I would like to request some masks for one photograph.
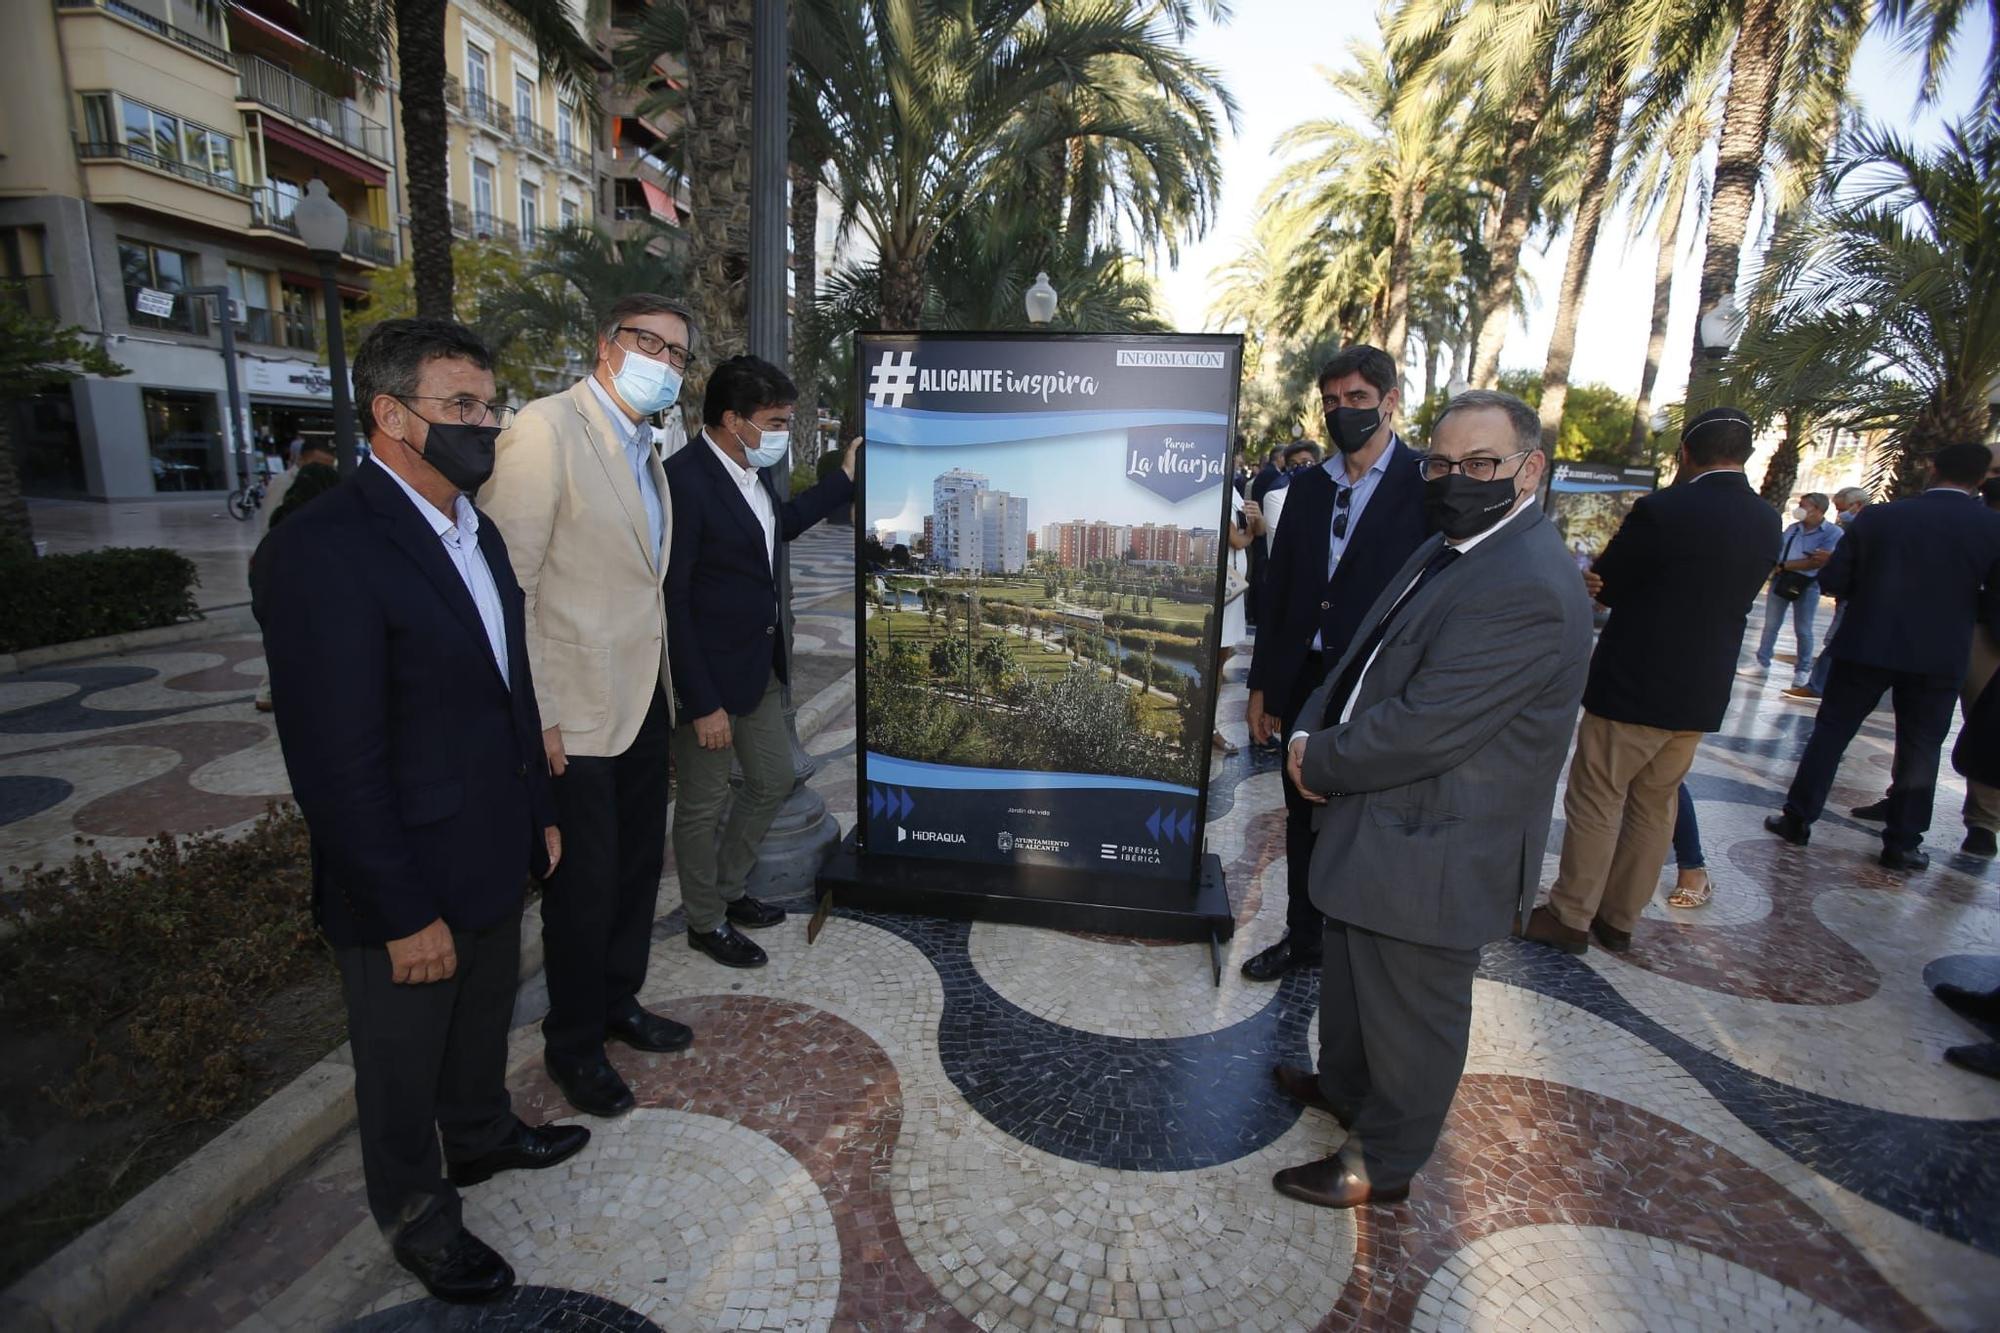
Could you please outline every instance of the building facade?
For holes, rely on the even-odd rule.
[[[961,495],[974,494],[989,488],[989,480],[985,475],[963,469],[953,469],[934,478],[930,538],[930,555],[942,568],[956,570],[972,568],[980,538],[977,523],[968,520],[967,509],[956,502]],[[976,506],[969,513],[976,518]]]
[[[1100,521],[1072,520],[1048,525],[1043,530],[1040,548],[1054,555],[1058,563],[1065,567],[1080,568],[1096,561],[1118,562],[1129,556],[1132,528]]]

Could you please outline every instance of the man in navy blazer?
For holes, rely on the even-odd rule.
[[[1393,431],[1400,400],[1398,369],[1389,354],[1368,345],[1345,348],[1326,365],[1318,378],[1332,451],[1323,465],[1293,475],[1265,574],[1259,626],[1249,677],[1248,720],[1252,738],[1259,745],[1294,730],[1307,698],[1319,687],[1390,580],[1434,529],[1424,516],[1419,457]],[[1318,966],[1325,921],[1311,902],[1308,875],[1315,838],[1312,822],[1314,807],[1286,779],[1287,933],[1282,939],[1245,962],[1242,974],[1255,981],[1275,980],[1296,969]]]
[[[1893,695],[1896,738],[1880,864],[1895,870],[1922,870],[1929,862],[1919,845],[1930,824],[1940,752],[1967,669],[1976,622],[2000,634],[2000,515],[1983,506],[1977,492],[1993,460],[1987,446],[1961,442],[1935,452],[1929,488],[1920,496],[1865,509],[1850,525],[1820,577],[1821,587],[1844,602],[1847,610],[1828,650],[1834,660],[1812,734],[1780,814],[1766,819],[1767,828],[1794,845],[1805,846],[1826,802],[1845,748],[1886,691]]]
[[[548,1167],[580,1150],[590,1136],[582,1126],[526,1126],[513,1114],[504,1080],[519,961],[520,917],[528,875],[550,873],[561,855],[524,635],[523,600],[499,533],[467,499],[490,471],[504,407],[496,407],[491,354],[470,331],[444,320],[387,320],[356,351],[351,378],[373,456],[353,476],[273,531],[262,546],[255,612],[262,628],[284,761],[311,834],[314,914],[334,950],[347,1003],[363,1168],[369,1207],[401,1263],[441,1300],[484,1300],[512,1286],[512,1269],[462,1225],[457,1190],[506,1169]]]
[[[790,669],[776,574],[777,542],[790,540],[853,499],[856,441],[849,446],[842,468],[797,498],[780,499],[765,470],[786,464],[797,389],[779,368],[756,357],[738,356],[716,366],[705,387],[702,437],[674,455],[665,468],[674,512],[666,584],[666,618],[673,680],[679,703],[672,749],[678,780],[673,836],[690,946],[731,967],[761,967],[767,955],[734,924],[774,924],[784,913],[747,895],[747,882],[760,843],[791,787],[793,770],[782,700]],[[733,757],[744,778],[718,845],[718,827],[729,792]]]

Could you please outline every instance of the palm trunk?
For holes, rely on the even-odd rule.
[[[1582,185],[1558,302],[1556,320],[1544,368],[1540,409],[1543,443],[1550,456],[1554,456],[1564,413],[1582,304],[1602,220],[1627,91],[1628,65],[1615,57],[1605,71],[1595,102],[1592,129]]]
[[[1424,205],[1425,192],[1417,188],[1397,212],[1388,273],[1384,347],[1401,371],[1405,363],[1409,330],[1410,276],[1412,242],[1417,219]]]
[[[1511,320],[1512,305],[1521,249],[1527,236],[1533,204],[1531,149],[1533,137],[1548,109],[1553,81],[1553,54],[1513,107],[1502,162],[1503,200],[1497,223],[1489,238],[1489,270],[1477,303],[1477,319],[1480,329],[1471,382],[1477,388],[1492,388],[1497,382],[1499,361]]]
[[[1442,349],[1435,329],[1425,328],[1423,334],[1425,351],[1424,378],[1424,398],[1427,402],[1434,393],[1437,386]]]
[[[1063,235],[1065,257],[1073,263],[1081,264],[1088,252],[1091,226],[1096,207],[1096,178],[1090,167],[1086,144],[1080,138],[1068,144],[1065,181],[1068,197]]]
[[[29,554],[33,551],[32,522],[22,491],[12,435],[13,403],[0,400],[0,558]]]
[[[925,282],[923,260],[914,254],[884,254],[881,263],[881,319],[884,330],[913,331],[920,329],[923,311]]]
[[[1645,362],[1636,401],[1629,451],[1631,460],[1638,464],[1650,456],[1652,394],[1656,384],[1665,345],[1670,311],[1673,272],[1676,260],[1678,231],[1684,209],[1687,183],[1696,166],[1688,162],[1683,170],[1672,172],[1658,223],[1658,249],[1655,268],[1651,324]]]
[[[792,192],[790,201],[791,263],[794,282],[794,312],[792,322],[791,371],[800,395],[794,418],[810,435],[814,448],[809,458],[817,455],[819,344],[816,318],[818,189],[822,163],[794,163],[790,167]]]
[[[1796,482],[1800,463],[1803,439],[1811,431],[1811,420],[1804,413],[1788,409],[1783,414],[1785,429],[1784,435],[1768,463],[1759,491],[1761,498],[1783,512]]]
[[[404,178],[411,236],[411,256],[416,315],[429,318],[455,319],[448,157],[449,147],[444,85],[446,71],[445,34],[446,0],[394,0],[404,144]]]
[[[1706,232],[1706,246],[1693,344],[1693,363],[1686,403],[1692,412],[1710,406],[1718,390],[1718,364],[1706,354],[1701,338],[1700,319],[1735,290],[1745,236],[1761,174],[1779,73],[1790,40],[1780,0],[1748,0],[1732,55]]]
[[[707,366],[745,351],[747,335],[747,287],[751,185],[751,56],[752,0],[702,0],[690,6],[688,48],[690,133],[686,137],[691,198],[689,287],[701,326],[698,353],[704,382]]]

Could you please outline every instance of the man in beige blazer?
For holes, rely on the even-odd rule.
[[[566,854],[543,899],[543,933],[550,1008],[542,1029],[548,1072],[572,1105],[587,1114],[615,1117],[634,1106],[631,1092],[605,1055],[607,1037],[644,1051],[678,1051],[693,1040],[688,1027],[640,1008],[636,998],[644,980],[664,856],[673,719],[662,582],[673,517],[651,418],[675,403],[692,339],[692,320],[684,306],[660,296],[639,293],[613,303],[600,326],[594,373],[566,391],[529,403],[499,440],[495,471],[478,500],[503,533],[525,598],[526,639]]]

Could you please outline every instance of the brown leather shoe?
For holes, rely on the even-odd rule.
[[[1273,1178],[1274,1187],[1282,1194],[1315,1206],[1338,1209],[1352,1208],[1368,1204],[1386,1205],[1404,1201],[1409,1195],[1408,1185],[1392,1189],[1376,1189],[1345,1165],[1337,1154],[1302,1166],[1286,1168],[1277,1172]]]
[[[1313,1071],[1293,1066],[1281,1065],[1274,1067],[1274,1079],[1281,1091],[1297,1104],[1330,1114],[1346,1128],[1346,1121],[1325,1096]]]
[[[1632,946],[1632,933],[1609,926],[1601,917],[1593,920],[1590,933],[1606,948],[1615,952],[1625,952]]]
[[[1587,952],[1589,943],[1589,932],[1571,928],[1561,921],[1547,905],[1534,907],[1525,929],[1520,932],[1521,937],[1530,941],[1551,946],[1574,955],[1581,955]]]

